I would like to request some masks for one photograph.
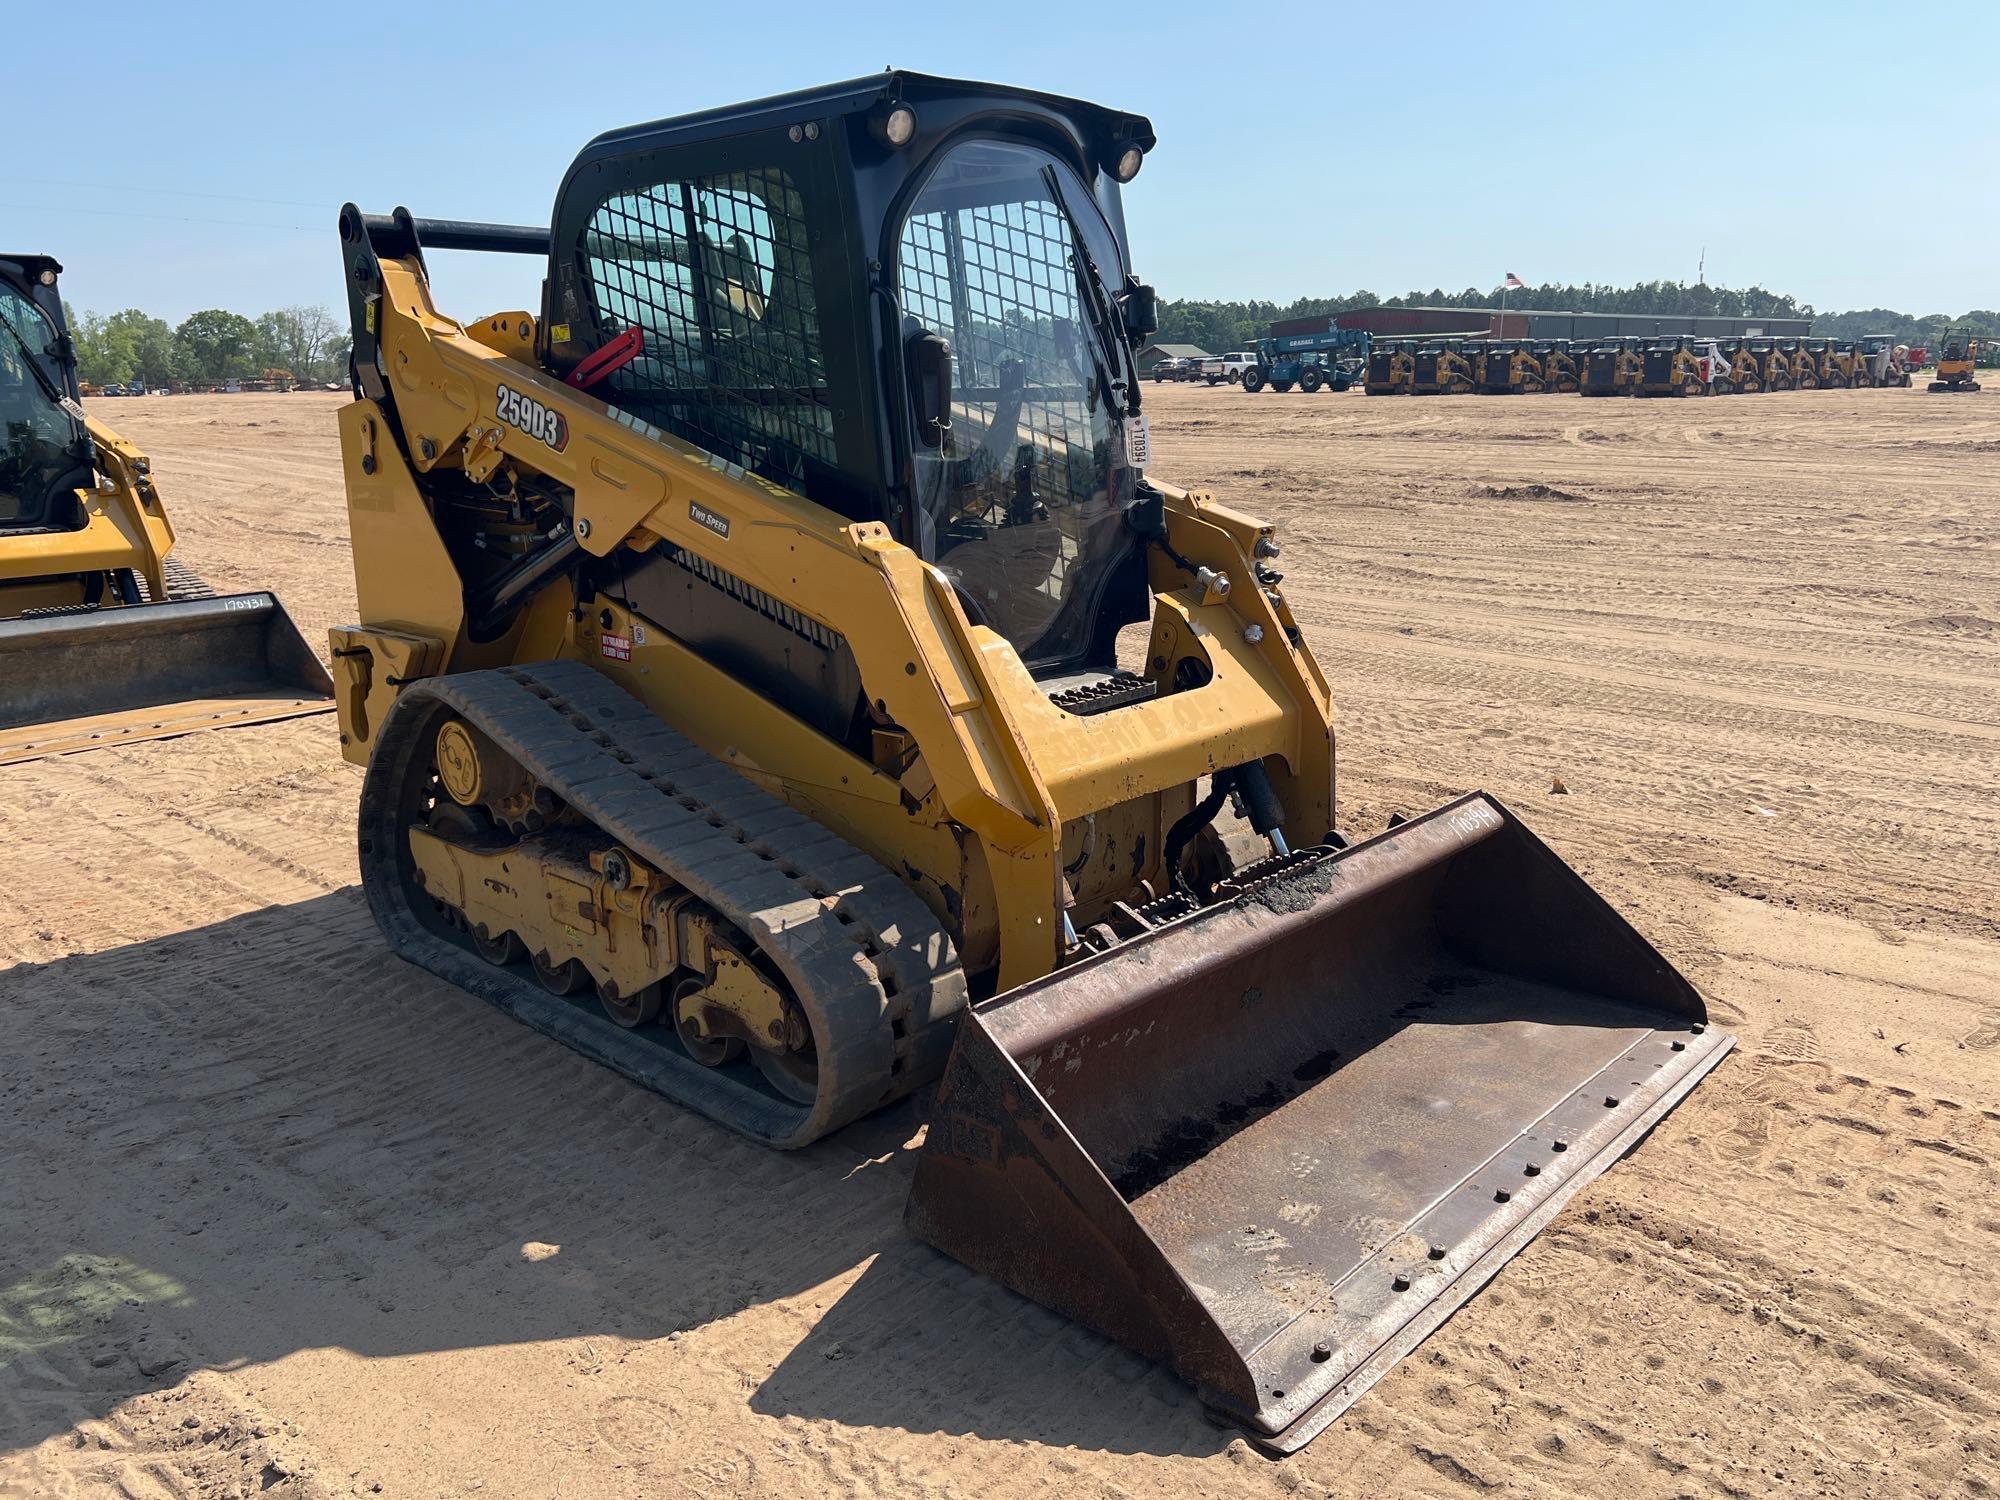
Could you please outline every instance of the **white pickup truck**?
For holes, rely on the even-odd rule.
[[[1233,384],[1240,382],[1244,372],[1258,364],[1256,356],[1250,352],[1230,352],[1220,356],[1203,359],[1199,365],[1199,378],[1211,386],[1227,381]]]

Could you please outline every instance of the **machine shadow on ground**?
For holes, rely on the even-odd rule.
[[[385,952],[357,887],[125,947],[0,971],[0,1223],[0,1452],[26,1448],[203,1369],[238,1368],[330,1346],[373,1358],[594,1336],[655,1341],[806,1292],[871,1263],[772,1374],[777,1349],[739,1356],[753,1411],[1123,1451],[1213,1451],[1228,1442],[1174,1377],[1017,1297],[910,1239],[901,1223],[921,1117],[908,1102],[795,1155],[760,1149],[631,1084]],[[124,1046],[104,1047],[107,1027],[127,1031]]]

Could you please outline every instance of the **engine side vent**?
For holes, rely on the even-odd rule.
[[[830,653],[845,644],[841,635],[702,557],[672,546],[663,546],[660,553],[678,566]]]

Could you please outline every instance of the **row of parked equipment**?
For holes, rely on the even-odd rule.
[[[1368,395],[1575,393],[1597,396],[1693,396],[1804,389],[1911,385],[1905,347],[1882,337],[1859,340],[1747,338],[1715,341],[1683,334],[1576,341],[1548,339],[1410,339],[1375,341],[1369,352],[1364,388]]]

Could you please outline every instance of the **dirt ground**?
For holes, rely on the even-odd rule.
[[[351,832],[358,786],[327,717],[89,753],[0,772],[0,1495],[847,1495],[1915,1497],[2000,1495],[2000,412],[2000,399],[1872,390],[1655,403],[1552,397],[1416,400],[1149,386],[1159,472],[1280,520],[1288,588],[1339,693],[1343,824],[1361,830],[1477,786],[1495,792],[1627,911],[1704,988],[1741,1047],[1685,1105],[1313,1447],[1276,1465],[1212,1426],[1177,1381],[912,1243],[899,1224],[919,1117],[908,1105],[793,1157],[757,1151],[385,955],[358,894]],[[113,402],[103,414],[150,451],[191,564],[220,588],[277,587],[310,637],[353,608],[330,395]]]

